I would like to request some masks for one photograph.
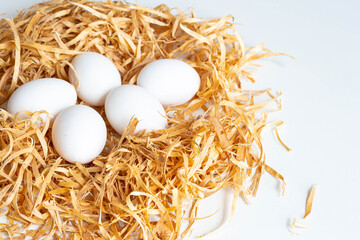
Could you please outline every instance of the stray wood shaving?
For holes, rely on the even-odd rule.
[[[314,198],[316,187],[318,185],[314,185],[311,190],[308,196],[306,201],[305,214],[304,213],[303,219],[305,219],[311,212]],[[298,223],[298,219],[294,217],[291,222],[290,225],[289,230],[294,234],[298,235],[301,234],[294,229],[296,228],[308,228],[308,226],[301,224]]]
[[[316,186],[315,184],[312,188],[310,193],[308,197],[306,202],[305,213],[303,218],[305,219],[311,212],[314,198],[316,187]]]
[[[295,230],[298,229],[307,229],[308,227],[308,226],[298,223],[298,219],[294,217],[294,219],[293,217],[290,224],[290,228],[289,228],[291,233],[296,235],[300,235],[300,232]]]

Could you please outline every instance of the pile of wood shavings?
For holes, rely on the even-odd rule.
[[[9,239],[23,239],[28,235],[35,239],[132,239],[176,239],[186,237],[196,219],[199,201],[227,186],[235,188],[233,208],[238,197],[246,199],[257,192],[261,175],[266,171],[284,183],[283,177],[265,163],[260,134],[267,124],[267,105],[273,101],[281,107],[278,97],[271,94],[270,90],[256,91],[242,91],[240,80],[249,79],[254,82],[251,73],[245,69],[256,59],[278,55],[260,46],[245,48],[240,36],[235,29],[232,16],[216,19],[199,19],[188,13],[162,5],[153,9],[119,2],[96,2],[59,0],[42,3],[20,12],[15,19],[1,19],[0,27],[0,104],[4,103],[18,86],[32,80],[44,77],[55,77],[68,80],[68,71],[73,56],[85,51],[94,51],[103,54],[114,62],[121,73],[124,84],[136,84],[137,75],[144,65],[156,59],[167,58],[182,59],[195,68],[201,77],[201,87],[195,98],[187,104],[167,109],[169,115],[169,128],[135,136],[131,135],[136,125],[136,119],[132,120],[125,134],[119,137],[107,122],[103,108],[97,109],[108,124],[108,141],[104,152],[90,164],[84,165],[67,163],[55,152],[50,140],[51,127],[49,122],[39,126],[39,112],[33,114],[31,119],[21,121],[4,110],[0,110],[0,207],[2,215],[6,215],[9,220],[8,224],[0,224],[0,232]],[[254,98],[262,94],[269,95],[269,101],[254,105]],[[37,230],[28,230],[32,225],[38,225]],[[196,116],[200,108],[205,114]],[[183,213],[188,208],[188,214]]]

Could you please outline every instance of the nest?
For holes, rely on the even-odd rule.
[[[7,217],[9,223],[0,225],[0,232],[9,239],[23,239],[27,236],[33,239],[154,239],[179,239],[188,235],[193,224],[197,219],[197,209],[199,201],[228,186],[234,188],[233,209],[239,196],[247,201],[248,197],[256,194],[262,174],[266,171],[284,183],[283,177],[265,163],[260,133],[267,125],[267,105],[272,102],[280,105],[279,96],[274,96],[269,89],[258,91],[246,91],[241,88],[241,81],[247,79],[254,81],[248,66],[256,66],[253,61],[266,57],[280,55],[264,48],[262,44],[246,49],[239,33],[235,30],[232,16],[214,19],[198,19],[191,13],[187,13],[161,5],[153,9],[119,2],[97,2],[60,0],[41,3],[21,12],[13,19],[1,19],[0,24],[0,104],[4,103],[18,86],[35,79],[47,77],[54,77],[69,80],[68,71],[73,56],[85,51],[93,51],[103,54],[113,62],[121,73],[124,84],[136,84],[137,75],[144,65],[156,59],[169,58],[181,59],[194,67],[201,77],[201,86],[196,96],[187,104],[166,109],[169,116],[169,128],[133,136],[136,119],[130,122],[126,132],[120,137],[108,123],[102,107],[96,109],[105,119],[108,129],[108,140],[104,151],[90,165],[72,164],[62,159],[54,149],[51,140],[51,126],[49,122],[39,125],[41,112],[29,113],[32,117],[22,121],[4,110],[0,110],[0,204],[1,214]],[[254,99],[258,95],[267,95],[269,100],[255,105]]]

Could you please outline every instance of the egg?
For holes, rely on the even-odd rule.
[[[74,105],[60,112],[54,121],[52,129],[52,141],[55,149],[61,157],[70,162],[78,162],[82,164],[85,164],[90,162],[101,153],[105,145],[107,137],[107,131],[105,123],[99,113],[90,107],[83,105]]]
[[[115,65],[106,57],[98,53],[92,52],[86,52],[76,56],[72,61],[73,68],[69,68],[69,74],[70,82],[74,84],[77,87],[78,97],[88,104],[94,106],[103,106],[105,102],[105,98],[110,90],[120,85],[121,85],[121,77],[119,72]]]
[[[121,135],[134,115],[139,121],[135,130],[135,134],[145,129],[148,132],[154,130],[164,129],[167,124],[166,114],[164,108],[158,100],[146,90],[136,85],[122,85],[112,90],[107,96],[105,104],[105,112],[109,122],[114,129]]]
[[[175,106],[184,104],[194,97],[200,86],[200,78],[196,70],[186,63],[182,61],[174,59],[160,59],[152,62],[145,66],[140,72],[137,78],[137,85],[143,87],[156,97],[165,107],[170,105]]]
[[[60,79],[54,78],[44,78],[40,79],[36,79],[26,83],[21,86],[14,91],[8,101],[7,106],[7,111],[13,114],[26,110],[32,112],[44,110],[52,116],[56,116],[60,111],[68,107],[76,104],[77,96],[75,88],[68,82]],[[28,115],[21,113],[18,116],[22,119],[26,118]],[[44,120],[46,120],[46,114],[41,115]]]

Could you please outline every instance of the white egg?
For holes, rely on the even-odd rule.
[[[90,107],[82,105],[74,105],[60,112],[54,121],[52,129],[52,140],[54,147],[61,157],[70,162],[78,162],[82,164],[85,164],[90,162],[101,153],[105,145],[107,137],[107,131],[105,123],[100,114]]]
[[[166,113],[160,102],[146,90],[138,86],[132,85],[122,85],[112,90],[107,96],[105,104],[105,110],[107,118],[111,125],[118,133],[122,134],[133,116],[137,118],[139,122],[135,131],[135,134],[142,130],[146,129],[147,131],[163,129],[165,128],[167,124]]]
[[[70,82],[74,84],[77,88],[78,95],[80,99],[93,106],[103,106],[107,95],[110,90],[120,85],[121,85],[121,77],[119,72],[115,65],[106,57],[98,53],[92,52],[86,52],[76,56],[72,61],[72,63],[74,70],[70,67],[69,74]]]
[[[137,80],[137,85],[143,87],[156,97],[165,106],[171,105],[173,106],[182,105],[191,99],[198,92],[200,85],[200,78],[196,70],[186,63],[182,61],[174,59],[160,59],[152,62],[144,67],[139,74]]]
[[[9,99],[7,105],[7,111],[13,114],[26,110],[32,112],[44,110],[50,114],[50,115],[55,116],[62,110],[68,107],[76,104],[77,96],[75,89],[69,82],[60,79],[52,78],[43,78],[41,79],[33,80],[24,84],[15,90]],[[23,119],[28,116],[25,114],[19,114],[19,117]],[[46,119],[46,115],[42,115],[43,119]]]

